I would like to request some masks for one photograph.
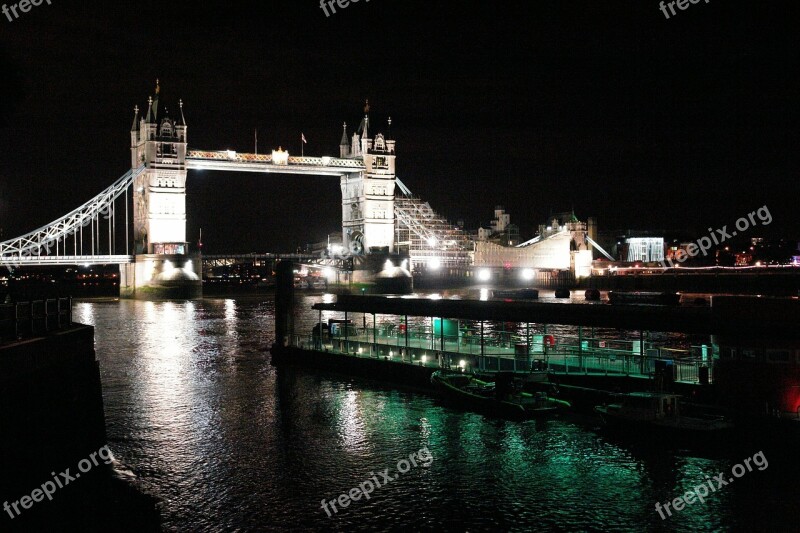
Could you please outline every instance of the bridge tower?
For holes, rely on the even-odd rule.
[[[359,158],[363,160],[365,169],[361,172],[345,174],[341,177],[343,245],[355,254],[386,252],[394,252],[394,231],[395,157],[395,143],[388,128],[386,136],[378,132],[373,139],[370,135],[369,105],[367,101],[364,110],[365,114],[358,129],[353,135],[349,148],[346,142],[347,137],[346,126],[340,146],[341,157]],[[392,121],[388,119],[389,129]]]
[[[195,297],[200,295],[200,258],[190,256],[186,233],[187,126],[183,111],[183,102],[179,101],[176,118],[171,117],[165,105],[163,114],[159,108],[160,86],[156,81],[155,98],[149,97],[146,115],[140,118],[136,107],[131,133],[131,164],[134,169],[144,165],[144,170],[133,182],[133,252],[136,256],[135,271],[126,276],[128,291],[122,290],[123,296],[146,297]]]

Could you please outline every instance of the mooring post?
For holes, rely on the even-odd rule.
[[[285,347],[289,345],[294,333],[294,280],[293,263],[289,261],[282,261],[277,265],[276,278],[276,295],[275,299],[276,329],[276,333],[275,344],[280,347]]]
[[[405,329],[405,352],[409,359],[409,362],[411,362],[411,356],[409,350],[409,338],[408,319],[408,315],[404,315]]]

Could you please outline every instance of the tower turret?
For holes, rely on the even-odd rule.
[[[390,116],[387,121],[386,147],[388,152],[393,154],[395,150],[395,141],[391,133],[391,127],[392,121]]]
[[[134,117],[132,126],[130,132],[131,143],[130,147],[131,151],[131,168],[138,168],[139,164],[137,151],[137,147],[139,143],[140,126],[139,111],[138,104],[134,108]]]
[[[347,136],[347,127],[346,122],[343,125],[343,134],[340,143],[340,158],[346,158],[350,155],[349,150],[349,142]]]
[[[341,182],[343,205],[343,234],[344,244],[351,250],[360,250],[367,253],[388,251],[393,252],[395,239],[394,224],[394,198],[396,182],[394,140],[387,141],[383,134],[376,133],[373,140],[369,135],[369,105],[367,101],[364,110],[365,114],[357,133],[353,133],[351,157],[362,157],[364,164],[364,170],[358,173],[352,173],[342,177]]]
[[[134,254],[186,254],[188,250],[186,239],[186,218],[185,201],[187,129],[181,100],[179,104],[180,114],[178,120],[173,120],[166,109],[159,121],[158,105],[160,96],[160,86],[157,80],[155,100],[149,97],[147,115],[140,123],[138,136],[132,130],[132,168],[145,165],[145,169],[136,179],[134,185]]]

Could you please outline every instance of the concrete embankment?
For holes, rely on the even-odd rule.
[[[95,356],[93,327],[71,323],[69,299],[2,305],[0,312],[0,468],[0,504],[7,502],[0,511],[0,530],[117,531],[158,531],[160,521],[154,500],[137,491],[132,485],[115,474],[108,448],[100,452],[107,444],[99,363]]]

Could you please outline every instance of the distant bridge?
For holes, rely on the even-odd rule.
[[[571,244],[584,242],[577,231],[559,227],[559,234],[528,242],[526,247],[510,251],[475,242],[471,235],[438,215],[399,180],[395,173],[396,143],[389,133],[391,118],[387,122],[387,135],[371,132],[367,105],[359,128],[349,137],[345,123],[337,157],[295,157],[280,149],[264,154],[241,153],[230,150],[206,151],[188,149],[186,123],[180,101],[178,117],[159,116],[159,85],[145,112],[141,117],[136,106],[130,134],[131,169],[99,194],[66,215],[20,237],[0,242],[0,263],[10,269],[23,266],[46,265],[120,264],[122,284],[134,291],[138,288],[198,281],[200,256],[191,254],[186,233],[186,180],[188,171],[254,172],[338,177],[342,195],[342,249],[347,251],[346,257],[303,254],[250,254],[201,257],[206,265],[220,265],[227,261],[288,260],[348,269],[372,251],[385,250],[409,254],[413,268],[447,268],[466,271],[474,266],[501,267],[553,268],[557,264],[569,269]]]

